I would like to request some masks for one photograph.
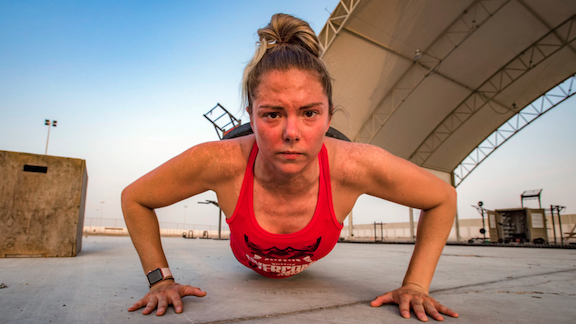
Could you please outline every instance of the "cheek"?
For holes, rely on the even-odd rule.
[[[260,122],[256,119],[252,124],[253,131],[258,141],[258,145],[261,147],[265,147],[273,143],[273,142],[281,140],[281,133],[279,133],[279,129],[276,127],[271,127],[265,123]]]

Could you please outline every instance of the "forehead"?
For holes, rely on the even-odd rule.
[[[290,97],[292,100],[309,98],[310,99],[317,99],[326,96],[318,75],[316,72],[296,69],[292,69],[284,71],[275,70],[265,73],[262,77],[256,92],[256,100],[263,100],[272,99],[275,97]]]

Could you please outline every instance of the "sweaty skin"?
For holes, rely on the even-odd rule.
[[[252,144],[257,141],[260,150],[254,165],[254,197],[254,212],[259,225],[267,231],[279,234],[293,233],[305,227],[312,218],[317,201],[318,185],[318,154],[322,145],[326,145],[329,160],[334,211],[339,222],[343,223],[360,195],[367,194],[421,210],[417,240],[407,272],[401,287],[376,298],[370,305],[376,307],[389,303],[399,304],[401,316],[408,318],[412,308],[420,321],[428,321],[427,314],[437,320],[443,320],[442,314],[454,317],[458,315],[429,296],[428,291],[436,266],[452,225],[456,209],[456,194],[454,188],[422,169],[375,146],[341,141],[324,137],[331,120],[327,97],[315,73],[296,69],[285,71],[272,71],[263,75],[250,115],[250,121],[255,134],[235,139],[201,144],[189,149],[131,184],[122,192],[122,206],[127,226],[145,272],[169,266],[161,245],[158,224],[154,209],[167,206],[211,189],[216,193],[223,212],[229,218],[234,212]],[[206,292],[194,287],[167,280],[153,286],[148,294],[128,309],[133,311],[145,306],[143,313],[148,314],[157,308],[157,315],[164,314],[169,304],[173,305],[178,313],[182,311],[181,298],[185,296],[205,296]]]

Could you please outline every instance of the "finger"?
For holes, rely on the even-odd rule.
[[[426,314],[423,304],[422,306],[422,301],[419,299],[412,299],[411,304],[415,314],[420,321],[428,322],[428,316],[427,318]]]
[[[172,304],[174,308],[176,313],[181,313],[183,310],[183,304],[181,298],[178,294],[174,294],[171,298]]]
[[[206,296],[207,293],[199,288],[186,285],[180,285],[178,288],[179,295],[182,297],[187,296],[191,296],[202,297]]]
[[[146,298],[142,298],[133,305],[127,309],[131,312],[137,310],[143,307],[147,304],[147,300]]]
[[[392,292],[389,292],[385,294],[377,297],[371,302],[371,306],[374,307],[379,307],[384,304],[392,303],[396,303],[393,297],[393,296]]]
[[[143,314],[146,315],[150,314],[156,307],[157,303],[158,302],[156,297],[150,297],[145,309],[143,310]]]
[[[402,317],[406,318],[410,318],[410,299],[408,298],[402,298],[399,304],[399,306],[400,312]]]
[[[449,309],[445,306],[437,302],[437,305],[434,307],[441,313],[455,318],[459,317],[459,314]]]
[[[159,297],[158,303],[156,315],[159,316],[160,316],[164,315],[168,306],[168,301],[166,297],[161,297],[160,299]]]
[[[439,321],[443,321],[444,319],[442,315],[440,315],[440,314],[436,308],[432,303],[428,301],[424,301],[423,304],[425,310],[428,315],[434,319]],[[436,302],[437,306],[440,306],[440,304]]]

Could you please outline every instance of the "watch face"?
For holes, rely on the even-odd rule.
[[[151,285],[162,280],[164,278],[160,269],[156,269],[147,274],[148,280],[150,284]]]

